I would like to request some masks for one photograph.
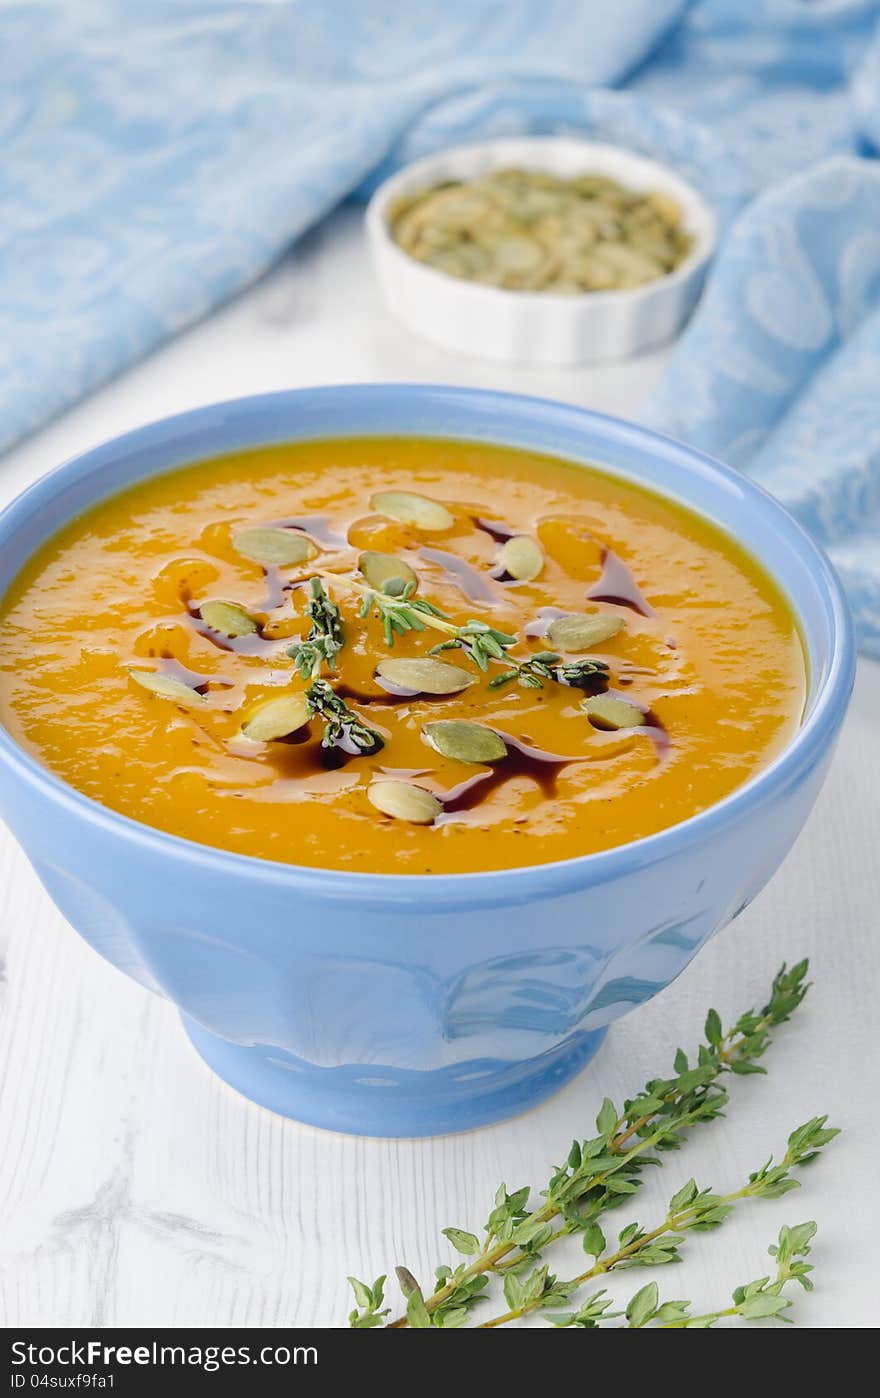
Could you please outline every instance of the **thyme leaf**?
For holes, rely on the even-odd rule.
[[[385,746],[381,735],[366,724],[344,701],[325,680],[317,679],[312,682],[306,692],[306,700],[309,717],[319,717],[324,723],[322,746],[326,748],[339,747],[353,755],[370,755]]]
[[[374,611],[382,622],[387,646],[393,647],[395,635],[403,635],[411,631],[423,631],[426,625],[436,625],[437,629],[454,630],[451,624],[437,626],[438,621],[448,623],[447,615],[428,600],[413,596],[415,584],[399,579],[390,579],[386,585],[386,591],[380,592],[360,588],[353,584],[363,594],[359,615],[364,620]]]
[[[347,1278],[355,1295],[356,1307],[349,1315],[349,1323],[352,1328],[373,1328],[383,1325],[383,1317],[390,1313],[388,1308],[380,1309],[384,1298],[385,1276],[380,1276],[371,1287],[353,1277]]]
[[[310,597],[305,609],[306,616],[311,620],[311,627],[305,640],[296,642],[288,648],[287,653],[294,660],[303,679],[307,681],[318,678],[324,665],[332,672],[335,668],[335,657],[345,644],[345,637],[339,609],[327,592],[320,578],[313,576],[310,580]]]
[[[605,662],[592,658],[565,661],[559,654],[551,651],[536,653],[523,663],[512,663],[509,669],[489,680],[489,688],[498,688],[515,679],[526,688],[542,688],[544,680],[551,680],[562,684],[589,690],[593,692],[607,687],[610,670]]]
[[[455,637],[432,648],[429,654],[435,654],[443,650],[454,648],[460,649],[484,672],[488,670],[490,661],[497,660],[507,661],[506,651],[517,643],[517,637],[501,631],[478,619],[471,619],[463,626],[457,628]]]
[[[809,1276],[814,1267],[806,1261],[818,1226],[814,1221],[809,1221],[790,1226],[782,1226],[776,1243],[767,1250],[776,1262],[775,1277],[763,1276],[735,1288],[732,1294],[732,1304],[719,1310],[694,1314],[689,1300],[660,1301],[657,1283],[650,1283],[632,1297],[625,1310],[626,1328],[710,1328],[723,1319],[737,1317],[746,1321],[762,1320],[770,1318],[788,1322],[789,1318],[785,1313],[793,1304],[791,1296],[784,1293],[784,1288],[794,1282],[808,1292],[814,1286]],[[586,1328],[580,1320],[564,1318],[561,1323]],[[612,1312],[605,1311],[599,1319],[611,1318]],[[595,1306],[596,1296],[586,1302]]]

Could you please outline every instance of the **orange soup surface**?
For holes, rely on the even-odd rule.
[[[171,471],[107,500],[67,526],[35,555],[6,596],[0,615],[0,719],[21,745],[80,792],[126,816],[192,841],[270,860],[351,871],[416,874],[480,871],[563,860],[642,838],[691,817],[726,796],[776,756],[798,729],[806,693],[805,657],[793,614],[774,582],[728,536],[679,505],[592,469],[509,448],[440,440],[373,438],[293,444],[251,451]]]

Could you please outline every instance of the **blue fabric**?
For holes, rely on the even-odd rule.
[[[880,148],[880,0],[489,0],[29,0],[0,10],[0,447],[17,439],[257,277],[298,234],[353,189],[364,191],[387,169],[451,142],[525,132],[581,130],[671,162],[702,189],[720,213],[723,237],[707,292],[644,416],[653,424],[733,461],[775,491],[825,544],[846,582],[866,649],[880,655]]]

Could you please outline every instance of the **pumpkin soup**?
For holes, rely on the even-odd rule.
[[[95,506],[40,549],[13,585],[0,612],[0,717],[19,743],[80,792],[136,820],[203,844],[288,863],[357,871],[422,874],[479,871],[555,861],[616,846],[672,826],[719,801],[777,755],[798,728],[806,691],[805,656],[791,610],[775,584],[728,536],[679,505],[602,473],[521,450],[432,439],[368,438],[283,445],[200,463],[146,481]]]

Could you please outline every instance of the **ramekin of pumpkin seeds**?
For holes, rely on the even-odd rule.
[[[469,180],[450,180],[399,199],[388,212],[391,237],[411,257],[449,275],[509,290],[540,291],[564,295],[633,288],[673,272],[689,253],[693,239],[683,226],[681,205],[664,191],[633,191],[609,176],[587,173],[567,179],[546,171],[508,166]]]
[[[452,351],[502,360],[561,363],[626,357],[669,339],[681,328],[698,296],[715,237],[714,217],[702,197],[671,170],[623,149],[569,138],[539,137],[485,143],[445,153],[409,167],[383,184],[370,201],[367,224],[378,275],[391,310],[415,332]]]

